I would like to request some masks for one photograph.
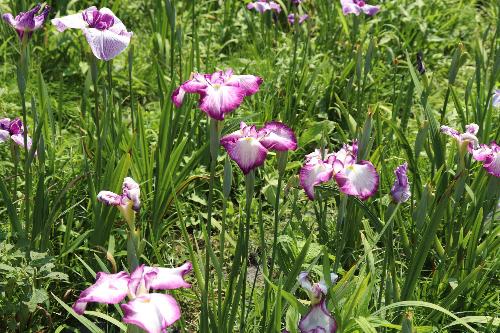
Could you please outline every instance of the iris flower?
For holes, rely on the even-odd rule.
[[[109,8],[103,8],[99,10],[94,6],[85,10],[81,13],[70,15],[64,17],[52,19],[52,23],[60,33],[68,29],[78,29],[82,30],[92,51],[96,58],[107,61],[113,59],[126,49],[130,42],[133,33],[127,31],[125,26],[114,14]]]
[[[231,159],[235,161],[245,175],[251,171],[264,163],[269,150],[282,151],[295,150],[297,147],[297,141],[295,135],[291,129],[285,125],[279,122],[272,122],[266,123],[262,129],[257,130],[255,126],[249,126],[242,122],[240,124],[240,130],[236,131],[221,138],[220,143],[228,153]]]
[[[309,18],[310,17],[306,14],[300,16],[296,14],[289,14],[288,17],[288,22],[292,25],[294,25],[295,21],[296,16],[297,17],[299,18],[298,23],[299,25],[303,23],[303,22]]]
[[[310,200],[314,200],[314,187],[319,184],[327,182],[333,177],[339,187],[340,191],[348,195],[352,195],[364,200],[375,194],[378,188],[379,182],[379,176],[375,168],[371,162],[367,161],[363,161],[357,162],[357,153],[358,149],[357,140],[351,145],[344,144],[343,148],[336,152],[329,154],[326,151],[324,157],[319,150],[318,150],[306,156],[306,161],[300,171],[300,183]]]
[[[259,77],[252,75],[234,75],[233,70],[229,69],[225,71],[218,71],[212,74],[200,74],[198,73],[192,74],[191,78],[185,82],[172,93],[172,101],[176,107],[181,107],[186,93],[200,94],[199,104],[199,108],[210,117],[217,120],[223,120],[225,115],[233,111],[240,106],[246,96],[251,96],[257,92],[263,80]]]
[[[481,144],[478,149],[472,151],[473,158],[478,161],[482,162],[483,166],[488,173],[496,177],[500,177],[500,146],[494,141],[489,145]]]
[[[372,16],[379,12],[380,8],[379,6],[375,6],[367,4],[364,0],[341,0],[341,3],[344,15],[353,14],[357,16],[362,12],[370,16]]]
[[[500,107],[500,89],[496,89],[493,95],[492,102],[493,107]]]
[[[5,142],[10,138],[14,143],[24,148],[24,127],[22,121],[18,118],[11,121],[9,118],[0,119],[0,143]],[[31,150],[32,143],[32,139],[29,137],[27,137],[27,148]]]
[[[30,38],[35,30],[37,30],[41,28],[46,20],[51,9],[51,6],[45,5],[42,10],[42,6],[40,4],[38,4],[30,10],[26,12],[21,12],[14,18],[12,14],[8,13],[2,15],[2,18],[10,25],[15,29],[21,41],[25,35],[26,33],[28,38]]]
[[[331,315],[326,306],[326,296],[328,289],[325,281],[323,279],[318,283],[311,283],[308,277],[308,272],[301,272],[298,279],[300,286],[305,290],[309,297],[311,302],[311,307],[308,313],[301,318],[298,326],[301,333],[335,333],[337,329],[336,321]],[[331,273],[331,282],[334,283],[339,278],[335,273]]]
[[[247,9],[251,10],[253,9],[259,12],[259,13],[263,13],[267,11],[273,11],[277,13],[281,13],[281,6],[277,3],[273,1],[261,0],[258,1],[249,3],[247,6]]]
[[[114,206],[118,207],[120,211],[129,225],[132,225],[133,219],[134,211],[139,211],[141,203],[140,200],[140,189],[138,183],[129,177],[125,177],[123,182],[122,189],[122,194],[117,194],[113,192],[109,191],[100,191],[97,196],[97,200],[109,206]]]
[[[407,201],[411,197],[410,186],[408,181],[407,170],[408,165],[406,161],[405,163],[398,166],[394,172],[396,176],[396,179],[391,190],[391,195],[394,201],[398,203],[402,203]]]
[[[102,272],[97,273],[95,283],[83,291],[73,306],[74,311],[80,315],[84,314],[88,302],[94,302],[108,304],[117,304],[121,302],[128,296],[129,301],[121,306],[124,312],[123,322],[135,325],[149,333],[161,333],[180,318],[180,307],[172,296],[161,293],[150,293],[150,290],[171,290],[181,288],[190,288],[190,284],[184,280],[184,276],[192,271],[192,265],[189,261],[177,268],[168,268],[150,267],[143,265],[139,266],[130,274],[124,271],[114,274]]]
[[[445,134],[452,137],[456,140],[459,150],[461,156],[463,156],[467,150],[470,152],[478,146],[478,140],[476,135],[480,127],[476,124],[472,123],[467,125],[466,126],[466,131],[463,133],[461,133],[455,129],[447,126],[441,126],[440,131]]]

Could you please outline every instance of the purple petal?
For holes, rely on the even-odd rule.
[[[476,135],[478,133],[479,129],[479,125],[475,124],[476,123],[472,123],[465,126],[466,130],[466,133],[473,134],[471,135]]]
[[[152,293],[138,297],[121,306],[124,312],[123,322],[137,326],[149,333],[160,333],[165,332],[166,328],[176,322],[181,317],[180,308],[176,301],[172,296],[164,294]]]
[[[397,167],[395,171],[396,179],[391,190],[391,194],[395,202],[400,203],[405,202],[409,199],[411,195],[410,188],[407,175],[407,162]]]
[[[139,266],[132,272],[130,276],[130,280],[128,284],[128,290],[132,297],[137,297],[143,295],[148,294],[151,287],[151,283],[156,277],[158,273],[158,268],[148,267],[143,264]]]
[[[297,150],[297,140],[295,135],[293,131],[287,126],[280,122],[268,122],[262,129],[258,131],[259,139],[262,145],[268,149],[278,151]]]
[[[17,145],[18,145],[23,148],[25,147],[24,142],[24,135],[22,134],[15,134],[10,137]],[[27,140],[27,146],[28,150],[30,150],[32,145],[32,140],[28,135]]]
[[[500,177],[500,147],[494,140],[489,147],[485,145],[481,145],[481,148],[473,151],[473,157],[477,160],[482,162],[484,167],[487,172],[496,177]]]
[[[9,130],[11,122],[12,121],[8,118],[4,118],[0,119],[0,129],[5,130]]]
[[[306,315],[302,317],[299,323],[299,329],[301,333],[335,333],[337,328],[336,322],[326,307],[324,298],[322,301],[312,307]]]
[[[327,182],[332,178],[333,172],[333,167],[329,164],[322,162],[324,161],[319,161],[315,164],[307,163],[301,168],[299,176],[301,186],[305,191],[310,200],[314,200],[314,187],[319,184]]]
[[[123,31],[119,34],[109,30],[100,30],[93,28],[84,28],[83,32],[93,53],[98,59],[107,61],[113,59],[126,49],[130,43],[132,32]]]
[[[483,144],[481,144],[478,148],[473,150],[472,154],[474,159],[481,162],[485,161],[487,157],[491,155],[493,152],[491,148],[487,145]]]
[[[10,122],[9,127],[9,131],[11,135],[19,134],[23,134],[24,132],[24,127],[22,121],[18,118],[17,118]]]
[[[219,86],[208,86],[201,95],[201,98],[199,104],[200,109],[206,113],[212,118],[218,120],[223,120],[225,114],[233,111],[240,106],[245,96],[245,91],[238,87],[221,85]]]
[[[10,133],[8,131],[1,129],[0,130],[0,143],[2,143],[6,141],[10,138]]]
[[[169,290],[181,288],[189,288],[192,286],[184,280],[184,276],[188,274],[192,271],[192,265],[190,262],[186,262],[186,263],[179,267],[175,268],[169,268],[155,267],[157,274],[151,282],[150,287],[155,290]],[[152,269],[152,267],[146,267],[146,269]]]
[[[220,140],[220,144],[224,146],[236,141],[241,138],[247,137],[251,137],[258,138],[258,133],[256,130],[255,126],[247,126],[245,122],[240,122],[240,129],[222,137]]]
[[[243,137],[236,140],[221,140],[221,144],[225,148],[229,155],[238,165],[245,175],[249,173],[250,171],[263,164],[267,155],[267,149],[260,143],[258,139],[251,137]]]
[[[500,90],[498,89],[496,89],[493,95],[492,102],[493,107],[500,107]]]
[[[441,133],[448,135],[456,139],[457,140],[459,140],[460,136],[460,133],[456,130],[448,126],[442,125],[440,128]]]
[[[365,5],[360,7],[362,11],[366,14],[370,16],[372,16],[374,15],[380,11],[380,7],[378,6],[374,6],[366,4]]]
[[[191,93],[203,93],[206,88],[211,85],[211,82],[209,82],[209,74],[204,74],[196,73],[192,75],[192,78],[184,82],[181,86],[186,92]]]
[[[226,82],[227,85],[235,85],[239,87],[245,91],[245,96],[250,96],[254,94],[259,91],[259,88],[263,81],[263,79],[257,76],[251,75],[231,75]]]
[[[345,168],[335,175],[335,179],[341,191],[346,194],[356,196],[363,200],[365,200],[377,192],[379,181],[379,176],[375,168],[371,162],[367,161],[362,161],[356,164],[353,164]]]
[[[139,211],[141,203],[140,198],[140,188],[138,183],[134,181],[131,177],[126,177],[124,180],[122,187],[123,195],[127,197],[133,204],[133,208],[135,211]]]
[[[97,200],[109,206],[120,206],[123,202],[123,198],[122,196],[110,191],[100,191],[97,196]]]
[[[343,14],[346,15],[350,14],[354,14],[357,16],[359,15],[361,11],[359,6],[356,4],[355,4],[353,0],[341,0],[341,5],[343,10]]]
[[[40,15],[34,17],[35,25],[34,30],[41,28],[45,22],[52,8],[50,6],[46,5],[40,14]]]
[[[171,99],[174,105],[178,108],[180,108],[182,105],[185,95],[186,91],[181,87],[183,86],[179,86],[172,94]]]
[[[96,283],[83,291],[76,302],[73,306],[73,309],[80,315],[84,313],[87,302],[95,302],[107,304],[116,304],[122,301],[127,295],[128,291],[129,275],[125,272],[121,272],[114,274],[110,274],[103,272],[99,272],[96,276]]]

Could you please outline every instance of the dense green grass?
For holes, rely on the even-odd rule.
[[[500,82],[499,7],[493,0],[480,6],[469,0],[426,1],[388,0],[381,2],[382,11],[373,17],[344,16],[338,0],[305,0],[300,9],[312,17],[302,26],[289,27],[284,12],[277,18],[248,11],[243,1],[66,1],[48,1],[54,8],[50,18],[76,12],[93,5],[110,7],[134,34],[130,48],[111,62],[93,64],[83,35],[75,30],[59,34],[49,23],[30,40],[30,64],[26,96],[29,132],[38,146],[38,157],[25,159],[24,151],[0,144],[0,331],[86,331],[121,331],[109,318],[122,318],[115,306],[94,306],[82,322],[65,309],[94,281],[95,272],[127,269],[127,230],[117,210],[98,203],[95,198],[100,189],[119,191],[124,176],[131,176],[141,184],[143,206],[136,220],[145,240],[141,262],[173,268],[190,259],[196,268],[190,278],[193,289],[173,291],[183,310],[183,318],[174,325],[180,332],[281,332],[284,328],[297,333],[297,321],[307,308],[307,295],[296,285],[299,271],[309,270],[319,277],[333,270],[341,277],[329,290],[328,304],[342,332],[495,332],[500,324],[498,209],[500,181],[485,172],[481,165],[467,156],[463,171],[458,165],[456,144],[438,132],[440,124],[462,130],[471,121],[480,125],[479,142],[500,140],[499,111],[491,106],[492,92]],[[248,202],[244,175],[221,148],[218,152],[212,201],[208,199],[210,173],[209,122],[192,97],[178,110],[170,103],[171,92],[193,72],[208,72],[229,68],[264,78],[259,93],[249,98],[223,122],[222,135],[234,131],[241,121],[258,125],[274,119],[285,122],[297,133],[299,148],[288,154],[285,172],[278,173],[278,159],[273,154],[255,174],[254,201]],[[297,180],[304,155],[322,146],[333,150],[358,137],[361,155],[375,165],[381,177],[378,194],[366,201],[340,195],[333,183],[321,187],[316,201],[308,201]],[[20,47],[15,33],[3,21],[0,25],[0,118],[22,116],[16,73]],[[408,160],[412,198],[397,207],[389,197],[396,166]],[[239,262],[235,257],[246,221],[250,225],[248,254]],[[33,4],[2,0],[0,12],[16,12]],[[416,53],[422,51],[427,72],[421,76],[415,69]],[[204,291],[206,253],[210,254],[208,296]],[[96,134],[96,106],[99,112],[101,136]],[[211,234],[205,230],[211,210]],[[208,309],[202,310],[203,298],[208,298]],[[277,246],[273,246],[277,220]],[[281,5],[291,11],[288,0]]]

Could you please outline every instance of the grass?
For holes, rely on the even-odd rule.
[[[499,179],[487,174],[480,164],[467,156],[463,170],[458,163],[456,144],[438,131],[441,124],[461,129],[471,121],[480,125],[479,142],[499,141],[499,111],[491,106],[491,96],[499,81],[499,7],[493,2],[457,0],[441,1],[382,1],[382,11],[373,17],[343,16],[339,1],[305,1],[299,9],[311,17],[303,26],[288,26],[285,14],[294,9],[284,0],[284,13],[278,16],[247,11],[242,1],[112,1],[48,1],[54,8],[50,18],[76,12],[93,5],[110,7],[134,34],[130,48],[110,62],[93,62],[86,42],[80,31],[57,32],[50,23],[35,33],[29,44],[30,56],[26,95],[28,129],[38,149],[37,159],[6,143],[0,145],[0,259],[0,331],[90,332],[119,332],[121,315],[115,306],[94,305],[85,317],[74,317],[69,309],[81,291],[93,283],[95,272],[127,270],[127,229],[117,210],[95,201],[100,189],[119,191],[124,176],[131,176],[141,184],[142,209],[135,220],[144,241],[140,262],[173,268],[190,259],[196,268],[190,277],[192,289],[172,291],[184,313],[171,331],[192,332],[298,332],[297,322],[310,305],[297,283],[297,274],[306,269],[319,278],[334,270],[341,278],[329,288],[328,304],[341,332],[495,332],[499,326],[498,259],[498,203],[500,191]],[[234,131],[242,121],[259,126],[270,120],[282,120],[296,132],[299,148],[286,156],[286,167],[279,171],[279,156],[271,155],[255,173],[253,197],[243,174],[220,148],[211,171],[210,123],[191,97],[177,110],[170,101],[171,92],[193,72],[208,72],[228,68],[264,78],[259,92],[248,99],[220,125],[221,135]],[[332,182],[319,188],[317,201],[308,201],[297,178],[305,155],[322,146],[333,151],[356,137],[360,143],[360,155],[374,164],[381,177],[378,193],[367,201],[341,195]],[[23,115],[15,72],[20,50],[16,35],[6,24],[0,24],[0,118]],[[412,197],[408,202],[396,206],[388,195],[394,179],[393,169],[408,160]],[[31,6],[26,1],[0,3],[0,12],[16,12]],[[422,52],[427,73],[417,73],[416,53]]]

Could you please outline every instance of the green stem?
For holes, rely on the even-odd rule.
[[[100,184],[101,162],[102,158],[101,149],[102,148],[101,137],[100,121],[99,116],[99,103],[98,80],[98,71],[97,60],[95,56],[91,55],[90,60],[91,76],[93,84],[94,90],[94,120],[96,128],[97,145],[96,160],[96,184]]]
[[[347,196],[342,193],[340,199],[341,203],[339,208],[336,227],[336,231],[335,239],[338,246],[334,264],[333,271],[337,272],[342,259],[342,255],[345,245],[345,237],[341,237],[346,233],[344,232],[341,236],[340,232],[340,228],[343,227],[345,232],[347,224],[345,220],[345,214],[347,202]]]

